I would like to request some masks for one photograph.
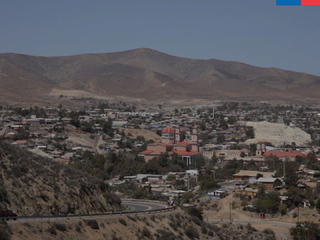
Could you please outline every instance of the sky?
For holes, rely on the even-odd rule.
[[[10,52],[40,56],[62,56],[89,53],[100,53],[115,52],[144,47],[154,49],[175,56],[198,59],[217,59],[231,61],[237,61],[261,67],[274,67],[312,74],[320,76],[320,6],[276,6],[276,0],[134,0],[0,0],[0,53]]]

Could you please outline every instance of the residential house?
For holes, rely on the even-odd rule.
[[[283,185],[283,182],[278,178],[271,178],[259,177],[261,178],[257,179],[257,183],[262,185],[268,190],[273,190],[275,188]]]

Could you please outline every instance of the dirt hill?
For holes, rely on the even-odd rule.
[[[111,99],[120,97],[138,100],[161,101],[179,99],[242,100],[260,100],[284,102],[306,102],[319,101],[320,94],[317,90],[320,85],[320,77],[307,74],[273,68],[261,68],[238,62],[215,60],[200,60],[190,59],[173,56],[150,49],[142,48],[120,52],[96,54],[88,54],[60,57],[44,57],[32,56],[10,53],[0,54],[0,80],[1,84],[0,99],[7,103],[17,103],[50,102],[55,101],[59,95],[66,95],[70,97],[92,97],[102,99]]]
[[[255,135],[255,139],[248,139],[246,142],[247,145],[261,141],[271,142],[274,146],[279,147],[285,143],[290,144],[294,141],[297,146],[307,145],[306,144],[312,141],[311,136],[299,128],[292,128],[285,125],[286,124],[271,123],[265,121],[261,122],[247,122],[246,126],[250,126],[254,128]]]
[[[150,240],[203,239],[262,239],[275,239],[273,235],[257,230],[249,225],[244,226],[242,225],[225,223],[221,225],[211,224],[205,222],[194,216],[192,216],[181,210],[168,213],[137,215],[91,219],[80,219],[63,221],[41,222],[33,222],[23,223],[9,222],[9,227],[12,231],[11,240],[20,239],[31,240],[44,239],[84,239],[88,240],[105,239],[130,239],[135,240],[146,239]]]
[[[108,190],[108,185],[102,181],[48,158],[41,157],[2,141],[0,141],[0,209],[11,209],[19,215],[45,215],[74,214],[84,214],[96,212],[106,212],[121,209],[121,200],[115,195]]]

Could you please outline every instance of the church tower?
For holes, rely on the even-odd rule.
[[[194,126],[192,130],[191,139],[192,142],[198,143],[198,127],[196,126]]]
[[[173,144],[175,141],[175,132],[173,128],[168,126],[169,127],[164,128],[162,131],[162,143],[171,144]]]
[[[176,126],[175,129],[175,142],[180,142],[181,141],[180,130],[180,126]]]

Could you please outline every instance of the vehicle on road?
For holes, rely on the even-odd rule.
[[[0,210],[0,219],[4,219],[3,218],[7,220],[12,219],[17,220],[17,214],[13,212],[10,210]]]

